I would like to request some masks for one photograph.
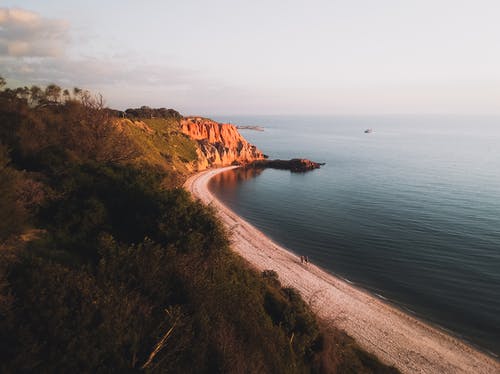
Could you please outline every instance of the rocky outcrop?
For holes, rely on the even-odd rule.
[[[293,172],[303,172],[320,168],[325,163],[319,163],[306,159],[300,159],[296,159],[286,160],[257,160],[248,165],[250,167],[259,169],[264,168],[269,168],[282,169],[289,170]]]
[[[212,166],[223,166],[237,164],[247,164],[257,160],[262,160],[265,158],[264,154],[253,145],[249,143],[243,138],[234,125],[219,123],[209,119],[198,117],[186,117],[180,120],[182,132],[198,142],[197,150],[198,158],[197,170],[202,170]]]

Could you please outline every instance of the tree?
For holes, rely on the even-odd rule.
[[[29,100],[31,105],[35,105],[39,104],[42,100],[44,96],[44,92],[42,90],[39,86],[33,85],[30,89],[30,100]]]
[[[19,87],[14,90],[15,94],[17,97],[25,102],[27,102],[30,97],[31,93],[30,89],[29,88],[25,86],[26,87]]]
[[[127,162],[139,156],[139,151],[132,141],[123,130],[117,126],[110,114],[105,108],[103,99],[101,95],[92,96],[88,91],[84,91],[78,90],[79,100],[66,102],[65,107],[68,117],[61,131],[63,135],[62,143],[81,157],[90,159],[98,162],[111,163]]]
[[[50,103],[59,103],[62,91],[61,87],[58,86],[54,84],[51,84],[46,87],[45,92],[45,96],[46,100]]]
[[[75,98],[77,98],[82,94],[83,90],[77,87],[74,87],[73,90],[73,94]]]
[[[69,100],[70,100],[70,93],[68,89],[64,89],[63,93],[63,97],[65,102]]]

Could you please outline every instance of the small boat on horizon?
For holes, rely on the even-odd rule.
[[[372,133],[373,131],[373,129],[369,128],[365,130],[364,129],[364,133]]]

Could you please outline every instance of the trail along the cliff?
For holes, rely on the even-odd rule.
[[[387,364],[393,365],[404,373],[472,373],[485,374],[500,373],[500,363],[459,340],[409,315],[311,264],[302,264],[298,256],[275,243],[254,227],[230,210],[212,195],[208,188],[208,182],[214,175],[233,168],[234,166],[217,169],[213,169],[196,174],[187,180],[184,187],[204,203],[213,205],[220,218],[231,234],[232,248],[255,267],[259,271],[270,269],[276,271],[283,285],[296,288],[317,314],[321,318],[341,329],[351,336],[366,350],[374,354]]]

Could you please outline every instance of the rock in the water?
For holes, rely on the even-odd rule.
[[[324,163],[313,162],[313,161],[307,159],[303,159],[295,158],[297,159],[285,160],[267,160],[263,159],[261,160],[257,160],[248,165],[249,167],[260,168],[269,168],[282,169],[289,170],[293,172],[303,172],[320,168]]]

